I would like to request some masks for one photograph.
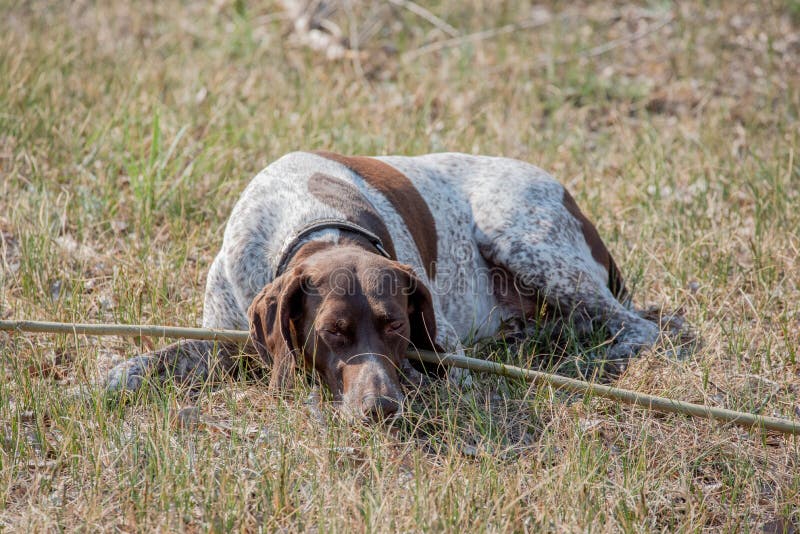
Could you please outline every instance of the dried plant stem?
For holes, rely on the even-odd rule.
[[[425,8],[414,2],[409,0],[389,0],[390,3],[399,7],[404,8],[422,18],[432,24],[439,29],[452,37],[456,37],[460,34],[458,30]]]
[[[439,363],[456,367],[539,383],[544,383],[562,390],[605,398],[659,412],[674,413],[719,420],[745,427],[757,427],[786,434],[800,435],[800,422],[696,404],[632,391],[605,385],[591,383],[571,378],[468,357],[449,354],[440,354],[429,351],[415,350],[408,353],[409,358],[430,363]],[[95,335],[138,336],[225,341],[243,343],[249,341],[249,333],[245,331],[181,327],[134,325],[62,323],[34,321],[0,321],[0,331],[9,331]]]
[[[444,40],[431,43],[405,53],[402,59],[407,62],[426,54],[449,48],[460,46],[468,42],[478,42],[516,31],[533,29],[548,24],[550,20],[542,20],[533,19],[485,30],[462,36],[457,36]],[[674,21],[674,16],[670,15],[632,34],[606,42],[602,44],[582,51],[576,55],[557,58],[553,58],[549,56],[539,60],[535,65],[540,66],[550,64],[563,64],[576,60],[596,57],[649,36]]]
[[[409,51],[403,54],[402,60],[408,62],[426,54],[453,47],[457,47],[469,42],[477,42],[493,38],[497,36],[506,34],[521,30],[527,30],[543,26],[551,21],[549,20],[531,19],[512,24],[508,24],[497,28],[493,28],[469,34],[431,43]]]
[[[157,338],[188,339],[209,340],[242,343],[249,341],[249,332],[234,330],[218,330],[203,328],[139,325],[101,324],[62,323],[39,321],[0,321],[0,331],[15,331],[39,333],[55,333],[98,336],[113,335],[127,337],[147,336]]]
[[[538,62],[540,66],[552,63],[558,65],[570,62],[579,59],[593,58],[602,55],[622,46],[626,46],[634,42],[644,38],[652,34],[671,23],[675,18],[670,15],[632,34],[606,42],[597,46],[584,50],[575,56],[569,56],[557,58],[547,58],[543,59]]]

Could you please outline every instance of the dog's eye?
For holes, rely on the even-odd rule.
[[[387,324],[386,329],[387,331],[392,332],[396,332],[400,330],[404,327],[405,323],[400,320],[396,320],[398,321],[393,321]]]
[[[318,325],[318,333],[329,340],[336,341],[340,341],[348,337],[349,329],[349,324],[341,319],[336,321],[323,323]]]
[[[336,329],[323,329],[323,332],[328,335],[334,337],[344,337],[344,334],[340,331]]]

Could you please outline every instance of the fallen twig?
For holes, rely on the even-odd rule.
[[[541,27],[552,20],[537,18],[514,24],[507,25],[441,41],[434,42],[404,53],[402,59],[407,62],[416,59],[420,56],[447,48],[456,47],[468,42],[476,42],[489,39],[518,30],[526,30]],[[646,37],[666,26],[674,20],[674,16],[670,15],[632,34],[612,40],[597,46],[584,50],[573,56],[566,56],[558,58],[546,57],[536,62],[536,66],[540,66],[552,64],[558,65],[581,59],[596,57]]]
[[[634,42],[654,33],[668,24],[675,18],[671,15],[662,19],[654,24],[640,30],[635,33],[609,41],[600,45],[584,50],[573,56],[567,56],[555,59],[549,58],[539,59],[538,66],[553,64],[559,65],[580,59],[591,58],[599,56],[617,48]]]
[[[409,0],[387,0],[392,4],[399,7],[404,8],[413,13],[419,16],[452,37],[457,37],[460,32],[452,26],[425,8],[414,2]]]
[[[495,28],[484,30],[466,35],[452,38],[441,41],[437,41],[406,52],[402,56],[403,62],[408,62],[424,55],[444,49],[459,46],[468,42],[477,42],[519,30],[527,30],[542,26],[550,22],[550,19],[535,18]]]
[[[431,351],[414,350],[407,353],[409,358],[425,362],[446,365],[549,385],[562,390],[605,398],[655,411],[681,414],[733,423],[743,427],[756,427],[787,434],[800,435],[800,422],[696,404],[632,391],[605,385],[591,383],[562,376],[463,356],[436,353]],[[226,341],[244,343],[249,340],[249,333],[245,331],[161,326],[60,323],[33,321],[0,321],[0,330],[25,332],[97,335],[138,336]]]

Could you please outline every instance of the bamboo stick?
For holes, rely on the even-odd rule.
[[[659,412],[674,413],[719,420],[745,427],[756,427],[792,435],[800,435],[800,422],[768,416],[764,416],[721,408],[716,408],[579,380],[558,375],[452,354],[440,354],[430,351],[414,350],[407,353],[408,358],[430,363],[439,363],[456,367],[539,383],[544,383],[559,389],[587,395],[593,395]],[[144,336],[170,338],[210,340],[245,343],[249,340],[249,333],[245,331],[181,327],[134,325],[60,323],[35,321],[0,321],[0,330],[41,333],[57,333],[79,335],[97,335]]]
[[[249,339],[249,332],[234,330],[218,330],[202,328],[140,325],[99,324],[64,323],[39,321],[0,321],[0,331],[15,331],[39,333],[53,333],[90,335],[94,336],[115,335],[125,337],[147,336],[157,338],[189,339],[223,341],[239,343],[246,343]]]

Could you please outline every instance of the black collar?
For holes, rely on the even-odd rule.
[[[343,231],[348,231],[360,235],[368,240],[381,255],[389,259],[393,259],[389,253],[385,249],[381,240],[377,235],[357,224],[343,219],[328,218],[326,219],[320,219],[303,227],[287,245],[283,247],[277,267],[275,271],[275,279],[283,273],[289,262],[301,244],[302,239],[315,232],[327,229],[337,229]]]

